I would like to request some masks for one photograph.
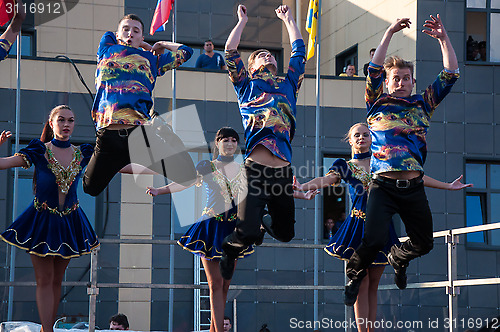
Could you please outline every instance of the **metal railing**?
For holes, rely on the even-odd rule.
[[[444,288],[448,297],[448,317],[451,322],[457,321],[458,305],[457,297],[460,293],[460,287],[468,286],[500,284],[500,278],[495,277],[491,278],[465,279],[459,280],[457,276],[457,250],[458,236],[470,233],[500,229],[500,223],[452,229],[433,233],[434,239],[443,237],[447,246],[447,280],[432,282],[409,283],[407,289],[434,288]],[[138,288],[161,289],[208,289],[208,285],[180,284],[129,283],[104,283],[98,282],[97,272],[98,268],[98,255],[99,247],[91,253],[91,269],[89,282],[63,282],[63,286],[87,287],[87,293],[89,297],[89,332],[95,332],[95,318],[97,299],[100,288]],[[343,290],[345,285],[334,286],[292,285],[231,285],[229,290],[324,290]],[[100,239],[101,244],[143,244],[176,245],[176,240],[132,239]],[[324,249],[324,244],[272,243],[263,243],[260,247],[285,248]],[[7,287],[17,286],[22,287],[32,287],[37,285],[33,282],[8,281],[10,282],[0,282],[0,286]],[[394,290],[398,288],[394,285],[380,285],[378,290]],[[447,329],[451,332],[457,331],[459,327],[450,323]],[[400,241],[404,241],[408,238],[404,237]]]

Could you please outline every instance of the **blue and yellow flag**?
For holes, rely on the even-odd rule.
[[[310,0],[309,5],[307,18],[306,23],[306,30],[309,34],[307,54],[306,58],[307,60],[314,56],[315,48],[317,34],[318,14],[319,16],[318,9],[318,0]]]

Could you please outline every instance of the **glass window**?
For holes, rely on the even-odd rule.
[[[471,195],[466,197],[466,220],[467,226],[476,226],[484,224],[484,210],[483,201],[480,195]],[[484,232],[475,232],[467,234],[467,242],[484,243],[485,241]]]
[[[466,172],[467,182],[473,183],[474,187],[466,189],[466,226],[475,226],[496,223],[500,223],[500,163],[497,161],[471,161],[466,164]],[[500,230],[485,231],[467,234],[467,242],[482,243],[486,245],[500,246]]]
[[[475,188],[486,188],[486,165],[484,164],[477,164],[473,163],[469,164],[469,162],[466,166],[466,182],[469,183],[473,183]]]
[[[500,0],[467,0],[466,23],[466,32],[465,36],[466,44],[466,61],[500,62],[500,33],[498,27],[500,23]]]
[[[496,164],[492,164],[491,166],[490,164],[490,178],[491,188],[494,189],[500,189],[500,165]]]
[[[494,61],[496,62],[500,61],[500,28],[499,30],[500,24],[500,13],[492,13],[491,15],[490,32],[490,61]]]
[[[34,56],[33,51],[32,44],[33,36],[31,35],[24,35],[23,33],[21,41],[21,55],[24,56]],[[12,46],[10,52],[9,50],[9,55],[16,55],[17,53],[17,40]]]
[[[486,0],[467,0],[467,7],[470,8],[486,8]]]
[[[328,243],[331,238],[342,225],[350,208],[350,201],[346,184],[343,184],[335,186],[330,186],[323,189],[322,198],[323,196],[323,241]],[[323,170],[322,174],[326,174],[333,163],[340,158],[336,157],[323,157]]]
[[[490,198],[491,200],[491,223],[496,223],[500,222],[500,193],[492,193]],[[495,230],[491,231],[491,244],[494,245],[500,245],[500,230]]]

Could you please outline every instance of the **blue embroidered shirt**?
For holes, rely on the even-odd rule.
[[[251,74],[247,72],[239,54],[236,50],[226,50],[226,63],[237,97],[245,131],[246,147],[246,153],[245,158],[249,156],[256,145],[261,144],[267,148],[276,156],[290,163],[292,158],[291,143],[295,131],[296,105],[298,93],[305,72],[305,48],[303,40],[299,39],[293,42],[291,55],[287,74],[285,80],[274,75],[263,66]]]
[[[445,70],[441,71],[435,81],[421,94],[416,94],[405,98],[393,97],[383,92],[384,71],[383,67],[370,62],[366,84],[365,99],[367,107],[367,120],[372,137],[372,148],[371,171],[374,174],[390,171],[423,171],[423,166],[427,155],[426,136],[433,113],[439,104],[450,91],[453,85],[459,77],[459,73],[451,73]]]
[[[97,54],[98,62],[96,73],[96,92],[92,113],[92,117],[97,129],[105,128],[111,124],[128,124],[139,125],[144,123],[150,119],[149,112],[153,104],[151,95],[157,77],[162,75],[169,70],[176,68],[189,59],[194,51],[190,48],[183,45],[175,52],[165,51],[164,55],[156,56],[151,52],[119,44],[113,32],[106,32],[101,39]]]

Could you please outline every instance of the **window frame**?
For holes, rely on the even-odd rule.
[[[500,60],[498,61],[490,61],[491,35],[491,13],[500,14],[500,8],[491,9],[491,0],[486,0],[486,8],[479,8],[467,7],[467,1],[464,2],[465,9],[464,12],[464,20],[465,24],[464,29],[464,61],[465,65],[496,65],[500,64]],[[468,12],[477,12],[486,13],[486,55],[487,61],[475,61],[467,60],[467,40],[468,36],[467,25],[467,16]]]
[[[472,196],[479,196],[484,205],[483,214],[483,225],[493,224],[492,223],[492,203],[491,198],[492,194],[500,194],[500,188],[497,189],[491,188],[491,174],[490,165],[500,165],[500,160],[496,159],[466,159],[464,162],[464,175],[467,180],[467,165],[472,164],[480,164],[486,166],[485,174],[486,186],[485,188],[480,188],[474,187],[470,188],[466,188],[464,198],[464,223],[465,227],[469,227],[467,220],[467,197]],[[500,232],[500,230],[492,230],[490,231],[483,231],[484,242],[469,242],[466,235],[466,246],[469,248],[496,250],[500,249],[500,245],[492,244],[493,240],[492,232]]]

